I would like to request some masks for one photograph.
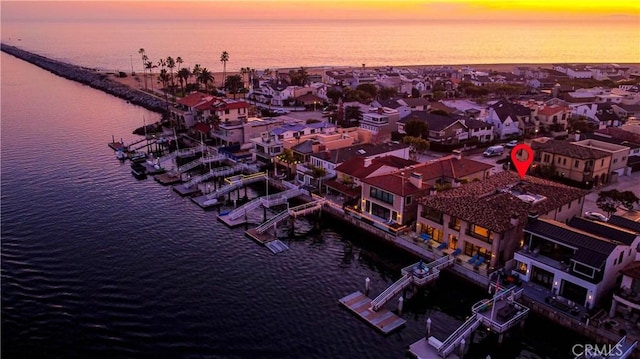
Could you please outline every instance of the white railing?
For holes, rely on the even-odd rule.
[[[212,171],[209,172],[199,176],[197,176],[192,179],[184,185],[185,187],[189,188],[200,183],[216,176],[216,172],[212,170]]]
[[[238,218],[243,214],[254,209],[259,207],[262,203],[261,198],[258,198],[246,203],[240,207],[237,208],[228,214],[228,217],[232,220],[234,220]]]
[[[438,351],[441,356],[446,358],[453,350],[458,343],[465,337],[473,331],[480,325],[480,321],[475,313],[470,317],[443,342]]]
[[[265,178],[264,173],[259,173],[252,175],[248,176],[238,175],[240,176],[235,176],[225,179],[229,184],[228,184],[209,194],[205,197],[209,200],[214,199],[220,196],[228,193],[244,185],[256,182],[261,180]]]
[[[190,170],[202,164],[202,158],[198,158],[184,165],[177,168],[178,172],[182,173]]]
[[[205,164],[207,163],[221,161],[225,160],[226,158],[225,156],[217,154],[211,154],[207,156],[201,158],[201,163]]]
[[[292,198],[303,194],[304,190],[296,188],[291,189],[264,197],[262,197],[262,203],[265,207],[270,208],[277,205],[283,204],[287,202],[289,198]]]
[[[379,295],[371,301],[371,310],[376,311],[388,301],[401,291],[413,281],[410,275],[405,275],[395,282]]]
[[[266,221],[256,228],[256,233],[261,234],[268,230],[272,225],[276,224],[289,216],[289,210],[284,210],[284,211],[277,214],[277,215]]]

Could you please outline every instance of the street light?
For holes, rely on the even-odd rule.
[[[133,65],[132,55],[130,55],[131,65],[131,75],[134,76],[135,74],[134,70]]]

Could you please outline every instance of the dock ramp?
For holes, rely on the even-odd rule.
[[[385,304],[404,289],[412,283],[412,278],[410,274],[406,274],[397,281],[395,282],[379,295],[371,301],[371,305],[370,309],[373,311],[377,311]]]
[[[456,346],[460,343],[462,339],[468,336],[481,325],[481,321],[475,313],[474,313],[444,341],[441,343],[437,349],[438,353],[441,357],[445,358],[452,353]]]

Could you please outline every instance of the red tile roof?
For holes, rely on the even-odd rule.
[[[192,107],[201,103],[209,98],[209,99],[213,98],[213,96],[198,92],[193,92],[188,95],[184,97],[177,101],[179,104],[184,105],[190,107]]]
[[[369,165],[365,167],[365,160],[361,157],[353,157],[335,168],[335,171],[340,172],[359,179],[365,178],[382,167],[387,166],[398,169],[417,164],[418,162],[410,160],[406,160],[395,156],[386,156],[374,159],[373,159]]]
[[[516,215],[520,224],[525,222],[530,211],[543,215],[568,203],[586,195],[586,191],[543,179],[527,176],[523,180],[514,172],[506,171],[491,176],[485,180],[471,183],[452,189],[439,192],[435,195],[424,197],[418,200],[423,206],[435,209],[496,232],[502,232],[513,227],[511,223],[511,216]],[[512,193],[532,194],[545,197],[538,202],[531,204],[517,197]]]
[[[196,123],[193,128],[197,131],[199,131],[205,133],[209,133],[210,129],[211,131],[211,126],[208,124],[203,123],[199,122],[200,123]]]
[[[456,179],[462,178],[476,173],[485,171],[493,167],[492,165],[466,158],[457,159],[453,156],[447,156],[435,161],[416,166],[410,171],[422,174],[424,180],[435,179],[445,177]]]
[[[570,111],[570,108],[565,106],[545,106],[545,107],[539,110],[538,111],[538,115],[549,116],[565,111]]]
[[[429,184],[423,184],[421,189],[412,184],[409,179],[411,173],[407,171],[405,172],[396,172],[385,175],[378,176],[362,179],[363,182],[394,194],[402,196],[408,196],[420,192],[427,193],[431,187]]]

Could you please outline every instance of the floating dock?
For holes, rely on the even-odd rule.
[[[246,235],[252,239],[260,244],[264,244],[268,242],[276,240],[276,238],[268,232],[260,233],[259,234],[256,228],[253,228],[246,231],[245,232]]]
[[[154,176],[154,179],[161,184],[166,186],[167,185],[171,185],[179,183],[183,182],[182,181],[181,176],[178,174],[170,173],[166,172],[168,173],[159,174]]]
[[[173,190],[181,196],[183,197],[188,196],[192,196],[201,192],[197,185],[191,186],[189,187],[184,184],[179,184],[175,186],[174,185]]]
[[[442,358],[439,354],[437,349],[431,344],[430,344],[426,338],[422,338],[409,346],[409,354],[414,357],[418,359],[440,359]],[[459,359],[460,357],[454,353],[452,353],[447,356],[447,358],[452,359]]]
[[[388,334],[400,328],[405,325],[406,321],[392,312],[384,308],[374,311],[370,309],[371,305],[372,299],[368,297],[359,291],[358,291],[340,299],[339,300],[340,303],[352,312],[357,315],[378,330],[384,334]]]

